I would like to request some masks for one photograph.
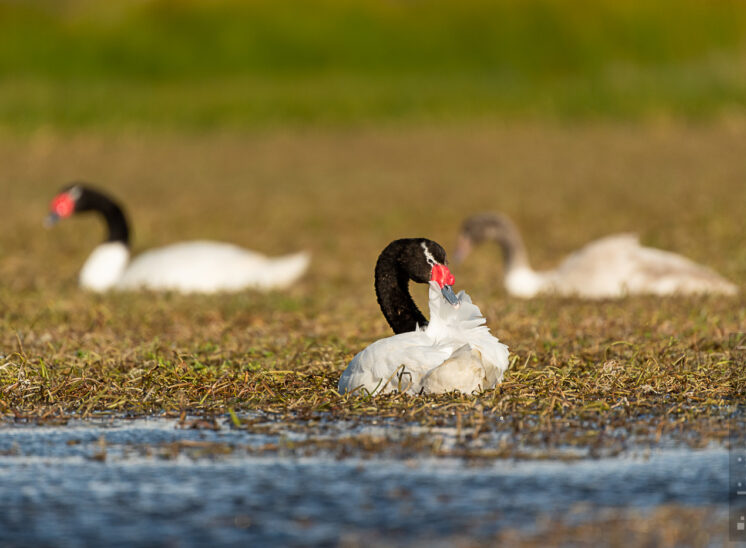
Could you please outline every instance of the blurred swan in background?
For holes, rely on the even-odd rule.
[[[737,294],[737,287],[710,269],[674,253],[640,245],[638,237],[633,234],[612,235],[593,241],[571,254],[556,269],[537,272],[532,269],[523,240],[515,224],[502,213],[482,213],[467,218],[462,224],[454,257],[457,262],[463,261],[474,247],[486,241],[498,242],[502,250],[505,271],[504,283],[509,295],[526,298],[545,293],[567,296],[575,296],[592,299],[617,298],[633,294],[669,295],[706,293],[732,295]]]
[[[443,393],[456,390],[467,394],[492,388],[501,380],[509,365],[507,347],[491,334],[479,309],[462,290],[457,296],[451,288],[455,280],[446,265],[446,253],[438,243],[422,238],[399,239],[389,244],[379,256],[375,270],[375,290],[380,307],[395,335],[374,342],[354,357],[340,378],[338,390],[342,393],[363,389],[370,393],[382,393],[395,391],[413,394],[426,393]],[[413,301],[408,288],[409,280],[429,284],[430,322],[426,320]]]
[[[58,220],[91,210],[102,216],[106,223],[108,231],[106,241],[95,248],[83,266],[79,278],[80,287],[100,292],[112,289],[127,290],[145,289],[156,290],[171,290],[186,293],[210,293],[224,291],[237,291],[247,288],[266,290],[287,287],[296,281],[307,269],[311,257],[305,252],[272,258],[230,244],[210,241],[194,241],[174,244],[148,251],[130,260],[129,227],[121,207],[106,194],[83,184],[74,184],[62,190],[52,201],[46,224],[52,227]]]

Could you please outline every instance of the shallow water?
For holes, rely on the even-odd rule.
[[[406,459],[352,457],[340,460],[321,452],[309,458],[279,453],[257,457],[251,449],[279,442],[278,434],[257,434],[223,427],[219,431],[178,429],[176,420],[74,421],[63,427],[1,427],[0,434],[0,544],[73,546],[88,545],[324,545],[352,539],[374,538],[399,543],[422,538],[442,539],[457,534],[486,539],[506,526],[530,528],[538,517],[554,516],[582,520],[590,508],[649,508],[670,503],[727,508],[728,451],[718,446],[696,451],[680,447],[628,452],[614,458],[559,461],[502,459],[483,461],[477,466],[460,459],[434,457]],[[283,434],[300,440],[304,434]],[[448,438],[448,430],[437,434]]]

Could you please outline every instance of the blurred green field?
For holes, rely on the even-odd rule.
[[[202,129],[315,124],[342,125],[382,122],[515,118],[571,120],[593,118],[636,119],[675,116],[704,119],[731,115],[746,106],[746,4],[737,0],[581,1],[546,0],[444,1],[315,0],[311,2],[230,1],[120,0],[105,2],[82,0],[23,2],[1,0],[0,5],[0,127],[12,129],[107,127]]]

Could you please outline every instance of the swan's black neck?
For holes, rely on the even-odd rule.
[[[396,334],[414,331],[427,325],[428,321],[416,305],[409,292],[409,279],[419,283],[429,282],[432,265],[427,262],[423,243],[427,246],[427,250],[439,263],[445,263],[445,252],[439,244],[423,238],[397,240],[388,245],[379,256],[375,269],[375,290],[379,305],[386,320]]]
[[[396,262],[390,257],[382,255],[377,262],[375,272],[375,289],[378,302],[384,316],[395,334],[415,331],[418,327],[425,327],[428,322],[416,305],[409,292],[409,278],[406,273],[396,269]]]
[[[105,242],[120,242],[129,246],[129,229],[127,220],[121,207],[112,199],[107,196],[103,193],[88,187],[78,185],[76,188],[80,190],[80,196],[76,199],[75,213],[90,211],[94,211],[102,215],[106,223],[108,233]]]

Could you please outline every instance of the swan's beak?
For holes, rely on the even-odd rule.
[[[57,213],[53,212],[50,212],[45,219],[43,223],[44,227],[46,228],[50,228],[54,226],[60,219],[60,217]]]
[[[449,303],[455,307],[458,307],[460,304],[460,300],[454,292],[452,286],[448,285],[444,285],[441,290],[441,292],[444,297]]]

